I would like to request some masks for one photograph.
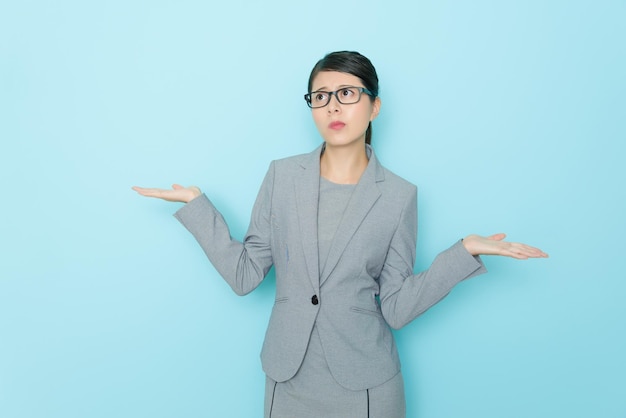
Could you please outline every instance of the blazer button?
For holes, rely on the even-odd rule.
[[[313,295],[311,299],[311,301],[313,305],[317,305],[319,304],[319,300],[317,295]]]

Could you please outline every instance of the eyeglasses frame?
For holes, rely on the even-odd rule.
[[[346,86],[334,91],[326,91],[320,90],[311,92],[304,95],[304,98],[308,106],[313,109],[317,109],[325,107],[329,104],[333,95],[340,104],[348,105],[357,103],[361,100],[362,92],[372,97],[376,96],[369,90],[367,88],[354,86]],[[340,91],[349,88],[355,88],[359,92],[359,96],[357,101],[350,103],[343,103],[337,94]],[[329,95],[328,102],[322,106],[312,107],[311,96],[316,93],[325,93]]]

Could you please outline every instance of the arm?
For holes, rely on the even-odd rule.
[[[489,237],[481,237],[477,235],[471,235],[439,254],[427,270],[413,275],[417,218],[416,213],[417,193],[415,189],[407,200],[396,231],[392,239],[387,257],[380,278],[380,293],[381,307],[384,317],[391,327],[398,329],[404,326],[438,302],[450,292],[455,285],[464,280],[487,272],[479,256],[488,254],[493,255],[497,254],[517,258],[544,257],[548,255],[537,249],[523,244],[503,242],[504,234],[499,234]]]
[[[274,172],[272,164],[265,177],[253,208],[249,229],[243,242],[233,239],[223,217],[206,196],[197,188],[185,188],[175,185],[172,190],[133,188],[142,195],[160,198],[171,201],[189,202],[174,215],[194,236],[215,268],[239,296],[249,293],[259,285],[273,264],[270,244],[271,238],[270,214]]]

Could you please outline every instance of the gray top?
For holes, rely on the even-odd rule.
[[[324,271],[325,264],[335,235],[356,185],[354,184],[340,184],[334,183],[320,176],[320,187],[318,217],[318,239],[319,261],[320,271]]]

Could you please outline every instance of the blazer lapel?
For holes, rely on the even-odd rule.
[[[319,262],[318,239],[318,212],[320,169],[320,156],[323,145],[311,153],[306,155],[301,164],[302,170],[300,177],[295,179],[294,183],[300,232],[305,259],[310,280],[317,294],[319,291]]]
[[[346,247],[376,201],[380,198],[381,193],[376,183],[384,180],[384,174],[371,148],[368,145],[368,154],[370,158],[368,165],[361,177],[351,197],[338,228],[335,234],[324,269],[320,278],[320,287],[333,271]]]

